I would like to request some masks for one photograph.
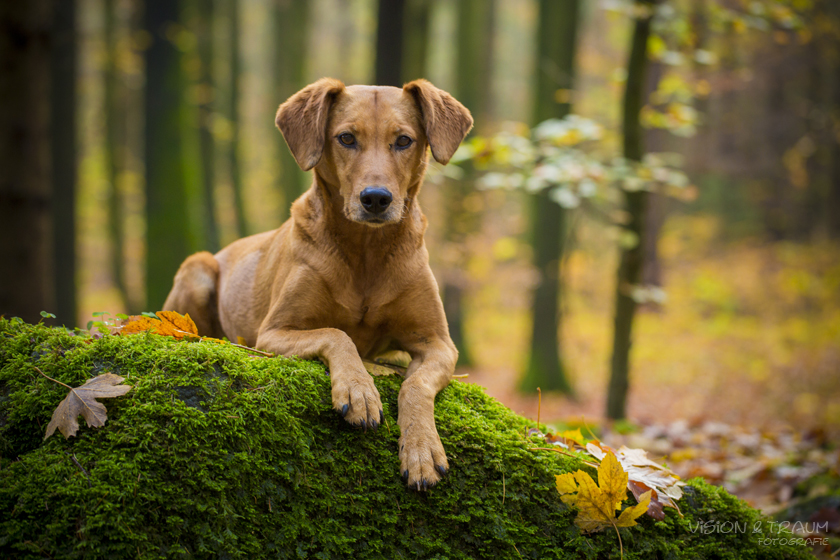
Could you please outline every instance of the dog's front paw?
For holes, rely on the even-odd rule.
[[[399,443],[400,449],[399,455],[401,464],[401,473],[409,488],[420,490],[426,490],[436,484],[450,470],[443,446],[438,435],[433,420],[430,425],[426,425],[414,423],[410,425],[402,432]]]
[[[375,428],[384,421],[384,416],[380,396],[369,374],[362,369],[361,373],[356,374],[340,375],[332,374],[332,398],[333,406],[350,424],[365,428]]]

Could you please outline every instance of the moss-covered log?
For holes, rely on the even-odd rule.
[[[180,342],[155,335],[107,336],[97,341],[65,331],[0,319],[0,557],[65,558],[537,558],[619,558],[618,540],[614,531],[584,535],[573,524],[575,513],[562,504],[554,487],[554,475],[582,467],[579,461],[553,453],[529,451],[523,433],[530,424],[470,384],[454,382],[436,398],[436,422],[452,468],[441,484],[423,494],[406,488],[398,472],[396,411],[400,377],[376,378],[387,420],[378,430],[365,432],[348,426],[331,408],[328,372],[317,362],[252,357],[242,350],[221,344]],[[621,530],[626,558],[799,558],[808,556],[800,547],[762,544],[761,539],[779,536],[753,530],[764,526],[758,513],[722,490],[693,479],[682,501],[684,519],[669,510],[663,523],[644,516],[638,526]],[[49,376],[75,387],[103,372],[119,373],[134,387],[126,396],[105,400],[109,418],[103,429],[84,427],[67,441],[59,433],[43,442],[46,424],[67,390],[35,372],[34,365]],[[723,528],[735,523],[749,530],[698,531],[697,521]]]

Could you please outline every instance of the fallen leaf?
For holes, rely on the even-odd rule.
[[[195,337],[199,337],[197,327],[188,314],[182,315],[174,311],[159,311],[155,314],[161,319],[161,324],[156,331],[157,334],[171,336],[177,339],[183,338],[186,336]]]
[[[635,526],[637,518],[647,512],[651,498],[652,490],[641,495],[638,504],[627,508],[616,519],[615,512],[621,509],[621,505],[627,496],[628,476],[613,453],[607,453],[598,468],[598,486],[589,474],[581,470],[556,476],[556,486],[563,502],[579,510],[574,522],[583,532],[596,532],[612,526],[617,533],[623,558],[623,546],[618,528]]]
[[[131,316],[128,321],[120,330],[120,334],[131,334],[149,331],[162,336],[170,336],[180,340],[185,337],[196,338],[200,338],[195,324],[190,317],[189,314],[183,315],[173,311],[157,311],[158,319],[146,316]]]
[[[630,479],[628,481],[628,487],[638,502],[644,494],[650,492],[650,503],[648,507],[647,514],[651,517],[659,521],[665,520],[664,506],[663,503],[659,501],[657,492],[643,483]]]
[[[400,350],[391,350],[377,355],[374,362],[389,366],[396,366],[404,368],[408,368],[412,360],[410,353]]]
[[[616,451],[596,440],[587,444],[586,449],[595,459],[602,460],[608,456],[614,456],[628,476],[628,489],[638,498],[645,489],[653,491],[649,515],[660,520],[664,518],[664,513],[660,513],[663,507],[671,507],[683,516],[676,502],[683,496],[681,487],[685,485],[677,474],[647,458],[647,452],[641,449],[633,449],[623,446]]]
[[[826,506],[815,512],[809,517],[808,521],[823,529],[822,533],[840,533],[840,511],[834,508]]]
[[[365,368],[368,373],[373,376],[382,376],[397,375],[399,374],[397,370],[387,366],[380,364],[375,363],[368,360],[362,360]]]
[[[579,428],[574,430],[568,430],[558,434],[549,433],[545,435],[545,440],[549,443],[561,446],[568,449],[574,448],[576,446],[584,446],[585,439],[582,435]]]
[[[47,427],[45,439],[52,435],[57,427],[66,438],[76,435],[79,427],[78,416],[82,414],[89,427],[102,427],[107,419],[107,412],[106,407],[94,399],[103,398],[111,398],[123,395],[132,389],[131,385],[120,385],[125,378],[111,373],[106,373],[89,380],[81,386],[76,388],[71,388],[67,396],[58,406],[53,413],[52,418]]]
[[[128,323],[127,322],[118,333],[122,335],[144,332],[150,330],[155,331],[160,324],[160,320],[144,316],[131,316]]]

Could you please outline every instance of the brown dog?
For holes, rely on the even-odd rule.
[[[416,200],[427,166],[427,145],[438,162],[447,163],[473,124],[469,111],[447,93],[420,79],[402,87],[345,86],[341,81],[324,78],[304,88],[280,106],[275,121],[302,170],[315,169],[312,187],[292,204],[291,218],[278,229],[236,241],[215,255],[205,252],[192,255],[181,265],[163,309],[190,314],[202,334],[235,340],[241,336],[249,345],[278,354],[323,360],[330,368],[333,406],[351,424],[375,428],[383,419],[379,393],[361,361],[391,349],[401,349],[412,355],[398,399],[401,471],[410,486],[421,490],[436,483],[449,467],[434,421],[434,398],[449,383],[457,359],[423,238],[427,222]]]

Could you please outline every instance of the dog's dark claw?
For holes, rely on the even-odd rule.
[[[342,417],[345,417],[349,408],[349,404],[344,404],[346,405],[343,405],[341,413]]]
[[[438,465],[436,465],[435,468],[440,474],[441,476],[445,476],[447,472],[447,470],[445,467]]]
[[[382,410],[380,410],[379,413],[379,418],[380,418],[379,422],[380,424],[384,424],[384,414]]]
[[[407,481],[408,479],[409,474],[408,470],[404,470],[402,474],[402,477],[404,481]]]

